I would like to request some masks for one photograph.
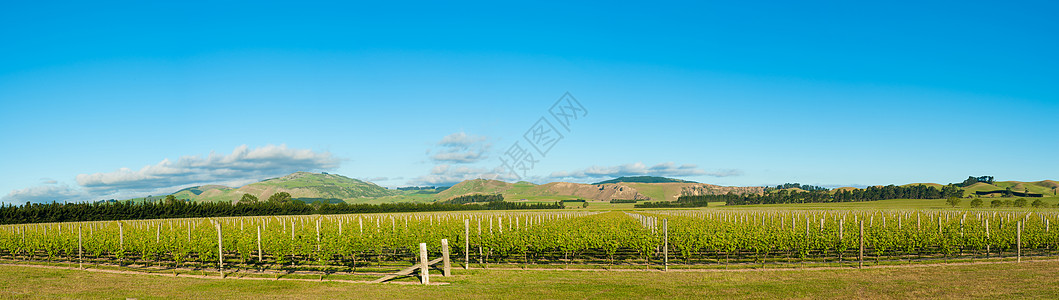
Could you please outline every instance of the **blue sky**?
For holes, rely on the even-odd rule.
[[[0,13],[0,164],[0,200],[9,203],[94,200],[168,193],[187,186],[218,182],[235,186],[300,170],[332,172],[389,186],[450,184],[463,179],[486,177],[515,180],[497,169],[504,154],[542,117],[568,91],[586,110],[544,156],[523,173],[527,180],[589,182],[620,175],[661,175],[724,185],[769,185],[791,182],[836,186],[960,181],[970,175],[995,175],[999,181],[1057,179],[1055,114],[1059,113],[1059,21],[1055,2],[947,2],[897,1],[870,3],[841,1],[712,3],[708,2],[596,3],[535,2],[519,3],[341,3],[183,2],[175,5],[128,2],[8,3]]]

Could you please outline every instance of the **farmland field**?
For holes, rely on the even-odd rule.
[[[122,296],[135,298],[246,297],[354,297],[419,298],[423,296],[489,298],[733,297],[894,298],[923,297],[1054,297],[1059,254],[1059,233],[1051,227],[1059,218],[1056,208],[949,208],[940,200],[888,200],[852,203],[718,206],[696,209],[660,209],[606,208],[591,202],[588,209],[240,217],[0,225],[0,288],[5,298],[86,298]],[[418,243],[426,243],[430,259],[441,257],[441,239],[447,239],[454,276],[442,277],[439,265],[431,269],[431,282],[442,286],[420,286],[416,274],[394,278],[389,285],[363,284],[418,264]]]
[[[998,261],[1059,256],[1059,229],[1051,230],[1059,216],[1050,209],[1035,210],[883,209],[852,207],[827,210],[800,210],[798,205],[787,205],[785,209],[762,210],[749,207],[727,207],[692,210],[577,210],[522,212],[466,212],[206,218],[7,225],[0,228],[0,257],[5,260],[114,266],[154,272],[218,274],[223,269],[227,276],[288,277],[306,274],[323,278],[364,280],[417,264],[419,244],[425,242],[430,258],[441,255],[442,239],[447,240],[454,265],[476,268],[599,269],[720,269],[872,266],[974,261]]]

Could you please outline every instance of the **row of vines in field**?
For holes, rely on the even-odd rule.
[[[733,257],[742,262],[764,262],[768,261],[805,262],[850,261],[859,259],[861,252],[861,224],[863,224],[864,255],[871,261],[906,261],[948,259],[970,259],[1020,255],[1054,255],[1059,244],[1059,232],[1050,230],[1056,215],[1027,212],[887,211],[845,212],[822,212],[668,212],[658,216],[668,219],[669,239],[679,259],[687,263],[721,262],[730,263]]]
[[[480,265],[511,264],[554,264],[656,266],[663,263],[696,266],[740,264],[849,263],[859,260],[862,250],[869,261],[931,261],[939,259],[973,259],[1022,255],[1046,256],[1058,253],[1059,233],[1049,228],[1057,215],[1025,212],[889,211],[743,211],[648,211],[640,212],[492,212],[243,217],[208,219],[179,219],[9,225],[0,227],[0,258],[20,260],[41,260],[167,267],[216,268],[222,260],[226,267],[240,269],[350,269],[414,264],[419,243],[427,243],[432,256],[441,253],[441,239],[447,239],[454,261]]]

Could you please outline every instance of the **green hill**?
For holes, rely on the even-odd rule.
[[[672,182],[679,183],[696,183],[696,182],[664,177],[652,176],[630,176],[628,177],[621,177],[609,180],[598,182],[593,184],[627,183],[668,183]]]
[[[1027,192],[1046,195],[1054,195],[1058,189],[1052,189],[1059,187],[1059,183],[1051,180],[1045,180],[1043,181],[1031,182],[1009,181],[998,181],[991,184],[980,182],[974,184],[963,188],[965,191],[965,195],[972,195],[978,191],[991,191],[1004,190],[1008,188],[1016,192]]]
[[[444,200],[464,195],[473,194],[492,194],[503,193],[517,185],[514,184],[496,180],[482,179],[475,179],[471,180],[465,180],[437,194],[437,200]],[[524,188],[527,186],[533,186],[533,183],[521,182],[517,184],[520,188]]]
[[[371,183],[335,174],[301,172],[298,172],[281,177],[269,179],[237,188],[232,188],[219,185],[208,185],[185,188],[172,194],[179,199],[188,199],[193,201],[216,202],[238,201],[245,194],[251,194],[263,201],[273,194],[280,192],[286,192],[291,194],[293,198],[307,201],[324,200],[330,202],[335,202],[363,198],[373,198],[397,195],[398,191],[387,189]]]
[[[172,194],[179,199],[188,199],[193,201],[216,202],[236,200],[241,197],[241,194],[237,195],[233,195],[234,189],[226,186],[218,185],[205,185],[203,186],[196,186],[183,189]]]

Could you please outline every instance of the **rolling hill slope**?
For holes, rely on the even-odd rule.
[[[173,195],[180,199],[188,199],[194,201],[216,202],[237,201],[245,194],[251,194],[263,201],[273,194],[280,192],[286,192],[296,199],[332,199],[347,200],[361,198],[371,198],[397,195],[398,191],[387,189],[371,183],[335,174],[301,172],[297,172],[282,177],[269,179],[234,189],[229,187],[218,185],[210,185],[191,187],[180,190]]]
[[[606,201],[617,199],[652,200],[656,201],[663,200],[671,201],[684,194],[692,195],[725,194],[730,192],[739,194],[763,192],[763,187],[729,187],[700,183],[671,181],[667,182],[648,183],[626,182],[616,179],[617,183],[593,184],[587,184],[563,182],[554,182],[538,185],[526,182],[510,183],[494,180],[476,179],[461,182],[445,191],[438,194],[438,200],[444,200],[459,196],[471,194],[503,194],[507,200],[532,199],[544,200],[548,199],[555,200],[579,198],[589,200]]]
[[[668,183],[672,182],[681,183],[697,183],[695,182],[678,179],[662,177],[654,176],[631,176],[627,177],[619,177],[614,179],[598,182],[594,184],[623,183]]]
[[[1054,195],[1059,189],[1059,183],[1052,180],[1042,180],[1044,181],[1031,182],[1009,181],[998,181],[993,184],[989,184],[984,182],[979,182],[967,187],[964,187],[965,195],[972,195],[978,191],[989,191],[1004,190],[1008,188],[1012,188],[1012,191],[1021,192],[1027,191],[1033,193],[1047,195]]]

